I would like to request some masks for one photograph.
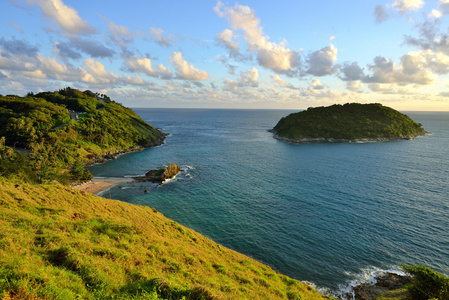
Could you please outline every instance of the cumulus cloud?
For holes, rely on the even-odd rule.
[[[443,13],[441,11],[434,9],[432,9],[431,13],[427,16],[430,18],[437,18],[435,19],[442,17]]]
[[[169,47],[173,46],[173,43],[174,35],[169,35],[168,37],[164,36],[164,30],[163,30],[159,28],[151,28],[150,31],[150,36],[154,38],[157,44],[158,44],[161,46]]]
[[[170,62],[174,67],[176,71],[176,78],[185,80],[198,81],[207,80],[209,77],[208,72],[200,70],[196,68],[191,64],[190,64],[185,60],[180,52],[174,52],[169,58]]]
[[[346,83],[346,87],[348,90],[355,91],[360,91],[362,90],[364,86],[362,82],[360,81],[349,81]]]
[[[436,78],[426,67],[424,62],[419,55],[409,54],[404,55],[401,59],[401,65],[398,66],[390,60],[380,56],[376,57],[373,65],[369,65],[369,69],[373,74],[364,78],[364,82],[373,83],[378,83],[382,84],[387,83],[392,83],[402,85],[412,84],[427,85],[434,83]]]
[[[38,48],[29,44],[29,43],[23,40],[17,40],[14,38],[11,40],[7,40],[3,38],[5,37],[1,37],[0,40],[0,48],[4,50],[3,56],[4,55],[14,55],[16,54],[30,56],[35,57],[38,51]]]
[[[382,83],[371,83],[367,86],[374,92],[375,92],[383,94],[414,94],[418,91],[419,87],[420,86],[413,86],[409,87],[399,86],[394,84]]]
[[[448,31],[444,33],[440,31],[440,24],[439,19],[430,19],[419,25],[419,37],[405,36],[405,43],[419,48],[422,50],[431,50],[436,53],[440,52],[449,55],[449,36]]]
[[[365,76],[363,69],[359,66],[357,62],[351,62],[353,63],[346,62],[341,66],[340,67],[340,74],[341,72],[340,78],[344,81],[353,81],[362,80]]]
[[[309,53],[306,60],[308,65],[307,73],[316,76],[321,76],[328,75],[332,74],[338,70],[338,66],[334,64],[337,60],[337,50],[331,43],[331,45],[323,48],[319,50]]]
[[[116,74],[107,72],[104,65],[100,62],[89,58],[83,62],[84,66],[84,75],[80,80],[87,83],[102,84],[109,84],[117,82],[118,77]]]
[[[323,86],[318,78],[316,78],[312,80],[310,87],[316,90],[321,90],[325,88],[324,85]]]
[[[418,10],[424,6],[424,1],[420,0],[396,0],[391,6],[400,12],[403,13],[410,11],[414,11]]]
[[[141,57],[133,56],[125,59],[125,64],[130,72],[140,72],[148,75],[154,77],[159,77],[163,79],[170,79],[172,76],[172,72],[169,68],[164,66],[160,63],[154,70],[151,59],[146,57]]]
[[[374,12],[376,23],[381,23],[385,21],[389,18],[389,15],[385,8],[381,5],[376,5],[375,8]]]
[[[248,45],[248,50],[255,53],[258,62],[260,66],[270,69],[277,73],[293,76],[298,74],[298,69],[301,64],[299,52],[288,49],[284,43],[277,44],[269,41],[269,37],[264,34],[258,18],[253,10],[247,6],[237,4],[233,7],[225,7],[219,0],[214,9],[218,16],[227,19],[230,25],[233,30],[239,30],[243,33],[243,37],[246,41]],[[229,51],[230,46],[236,47],[230,43],[229,32],[222,33],[221,41]]]
[[[239,51],[240,49],[238,43],[232,40],[233,36],[233,32],[229,29],[225,29],[225,30],[218,34],[215,38],[216,43],[229,51],[230,56],[234,58],[238,58],[242,56],[242,55]]]
[[[446,15],[449,14],[449,0],[440,0],[438,4],[439,9],[441,10],[442,14]]]
[[[56,24],[66,32],[70,34],[81,34],[85,35],[88,34],[95,33],[95,29],[91,27],[89,23],[81,18],[76,10],[66,5],[60,0],[27,0],[31,3],[36,3],[42,10],[44,14],[48,19],[52,19]]]
[[[113,57],[116,52],[111,49],[106,47],[98,41],[91,38],[87,38],[87,39],[76,36],[70,37],[70,43],[66,46],[77,49],[89,55],[94,58],[106,58]]]
[[[67,43],[61,42],[63,43],[57,42],[56,41],[55,46],[56,50],[58,54],[58,56],[64,59],[68,58],[73,59],[81,59],[82,57],[82,55],[78,52],[74,51],[72,47]]]
[[[253,69],[243,72],[240,73],[240,77],[235,81],[234,81],[230,79],[225,79],[224,84],[223,90],[225,91],[234,92],[242,92],[242,90],[250,88],[251,89],[257,89],[259,85],[259,74],[257,69],[253,67]]]
[[[111,21],[108,21],[108,27],[110,31],[110,37],[113,42],[119,45],[122,49],[122,51],[126,52],[128,45],[134,41],[135,36],[129,29],[124,26],[117,25]],[[104,19],[107,21],[106,17]]]

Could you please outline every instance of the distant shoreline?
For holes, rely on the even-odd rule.
[[[308,138],[294,139],[280,136],[274,132],[275,131],[271,129],[267,131],[274,133],[273,134],[273,138],[283,141],[296,144],[317,143],[362,143],[377,142],[381,142],[399,140],[412,140],[418,137],[423,136],[430,134],[429,132],[421,132],[413,134],[400,137],[391,137],[369,138],[343,139],[329,138],[319,137],[321,138]]]

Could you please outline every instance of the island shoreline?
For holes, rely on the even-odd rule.
[[[327,138],[322,137],[318,138],[306,138],[296,139],[279,136],[272,128],[266,131],[273,133],[273,138],[279,140],[295,144],[323,143],[364,143],[381,142],[401,140],[412,140],[419,137],[431,134],[428,132],[421,132],[409,135],[397,137],[366,138],[347,139]]]

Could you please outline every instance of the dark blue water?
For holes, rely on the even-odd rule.
[[[170,134],[165,145],[126,155],[104,164],[89,167],[94,176],[117,177],[143,174],[147,171],[174,162],[186,170],[174,180],[156,189],[151,184],[133,183],[113,188],[104,195],[131,203],[154,207],[168,217],[201,233],[226,246],[248,255],[291,277],[314,283],[319,288],[335,290],[378,269],[397,269],[400,264],[424,264],[449,275],[449,113],[424,112],[407,114],[433,134],[410,141],[398,141],[359,144],[333,143],[295,145],[273,139],[267,130],[273,127],[281,117],[288,115],[291,111],[269,110],[219,110],[135,109],[144,120]],[[146,188],[153,189],[147,194],[143,193]]]

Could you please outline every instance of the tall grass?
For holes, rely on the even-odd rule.
[[[154,209],[106,199],[74,190],[59,184],[36,185],[0,178],[0,298],[11,299],[323,299],[327,298],[307,285],[277,273],[267,266],[218,244],[194,231],[166,218]]]

